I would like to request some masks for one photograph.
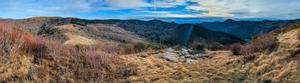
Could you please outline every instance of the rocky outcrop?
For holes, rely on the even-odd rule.
[[[166,49],[161,53],[157,54],[158,57],[162,59],[164,59],[168,61],[175,62],[193,63],[194,62],[199,58],[205,57],[207,55],[203,52],[197,53],[196,54],[192,54],[192,52],[193,50],[183,48],[180,50],[176,50],[172,48],[168,48]]]

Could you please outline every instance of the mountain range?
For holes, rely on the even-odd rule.
[[[63,42],[67,41],[67,36],[63,33],[69,32],[78,35],[84,36],[95,40],[108,41],[112,41],[120,43],[137,42],[157,43],[167,45],[181,45],[191,47],[202,47],[206,48],[211,47],[223,47],[235,43],[240,43],[242,44],[262,34],[267,33],[273,30],[279,29],[293,23],[299,22],[299,20],[290,20],[268,21],[237,21],[229,19],[223,22],[206,22],[195,24],[179,24],[172,22],[166,22],[158,20],[151,20],[147,21],[137,20],[90,20],[74,18],[50,17],[35,17],[33,18],[24,19],[16,20],[7,20],[23,29],[33,33],[33,34],[45,36],[56,39],[60,40]],[[54,33],[49,33],[51,31]]]
[[[248,41],[255,37],[271,31],[274,30],[282,28],[294,23],[298,23],[300,21],[298,20],[283,20],[271,21],[267,20],[261,21],[237,21],[229,19],[223,22],[207,22],[199,23],[198,25],[202,26],[210,30],[223,32],[228,33],[230,34],[238,37]]]
[[[51,17],[36,17],[25,19],[6,19],[0,20],[0,83],[4,82],[36,82],[41,83],[45,82],[72,83],[80,82],[84,83],[88,82],[97,83],[124,83],[133,82],[160,83],[164,82],[185,83],[193,82],[206,83],[216,83],[220,82],[231,83],[254,83],[252,82],[268,83],[272,82],[279,83],[298,83],[300,75],[299,71],[300,39],[300,26],[299,20],[263,21],[243,21],[227,20],[224,22],[206,22],[195,24],[179,24],[172,22],[166,22],[159,20],[151,20],[147,21],[137,20],[91,20],[75,18]]]

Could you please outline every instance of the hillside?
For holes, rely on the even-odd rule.
[[[187,26],[195,26],[191,24],[180,24],[164,22],[159,20],[142,21],[138,20],[97,20],[91,21],[93,20],[88,21],[82,20],[78,20],[75,22],[79,23],[78,22],[82,24],[97,23],[111,24],[115,24],[122,28],[135,34],[138,35],[148,41],[170,45],[174,45],[178,44],[183,45],[191,45],[193,41],[200,42],[204,44],[209,44],[204,42],[204,41],[208,41],[215,42],[221,45],[231,44],[240,42],[242,43],[245,41],[233,36],[232,35],[221,32],[213,31],[197,26],[192,32],[193,35],[188,35],[194,37],[191,39],[193,39],[197,37],[201,37],[201,40],[190,40],[186,40],[185,44],[181,42],[183,41],[176,41],[179,40],[183,40],[180,38],[186,38],[181,36],[187,34],[187,32],[180,28],[184,28]],[[220,38],[216,38],[216,36],[209,34],[218,34],[217,36]],[[227,40],[229,39],[231,39],[231,40]],[[206,46],[205,46],[203,47],[208,47]],[[213,36],[211,37],[208,36]]]
[[[296,23],[257,37],[248,42],[246,42],[237,37],[227,33],[210,30],[198,25],[166,23],[158,20],[147,21],[131,20],[87,20],[71,18],[51,17],[38,17],[29,19],[15,20],[8,20],[0,21],[0,82],[51,82],[84,83],[88,82],[97,83],[121,83],[134,82],[163,83],[167,82],[178,83],[194,82],[201,83],[214,83],[218,82],[233,83],[253,83],[257,82],[268,83],[272,82],[279,83],[285,82],[292,83],[296,83],[300,82],[299,49],[300,43],[300,25]],[[178,46],[179,45],[186,45],[186,47]]]
[[[202,48],[207,48],[213,50],[221,49],[228,45],[236,43],[245,43],[245,41],[239,38],[226,33],[209,30],[200,26],[191,24],[182,24],[175,28],[171,29],[169,35],[171,35],[170,40],[175,42],[172,43],[177,43],[182,45],[186,45],[193,49]]]
[[[22,30],[17,28],[13,28],[5,26],[1,26],[0,29],[0,59],[1,57],[0,66],[0,82],[99,82],[111,80],[120,81],[125,78],[129,75],[131,75],[134,70],[134,66],[124,64],[123,60],[118,57],[117,55],[122,52],[122,48],[118,47],[118,45],[114,43],[104,42],[98,42],[93,45],[71,45],[63,44],[58,41],[54,40],[50,40],[33,35]]]
[[[289,83],[296,83],[300,82],[299,78],[300,76],[300,69],[299,62],[300,58],[299,49],[300,41],[299,37],[300,31],[300,27],[298,23],[297,25],[293,25],[286,29],[279,30],[269,33],[276,38],[275,42],[279,42],[278,43],[277,49],[272,50],[266,50],[273,47],[264,48],[264,46],[268,46],[267,43],[270,43],[270,40],[264,40],[263,36],[260,37],[244,45],[254,45],[256,46],[246,49],[251,50],[261,49],[259,50],[261,51],[253,52],[250,54],[235,55],[230,51],[207,51],[205,55],[200,58],[196,59],[191,59],[187,58],[182,62],[173,63],[173,60],[167,59],[161,58],[158,56],[165,56],[174,57],[176,55],[176,51],[167,49],[161,52],[152,52],[140,53],[133,55],[122,56],[130,63],[134,63],[138,65],[137,70],[138,74],[129,77],[129,80],[133,82],[151,82],[156,83],[167,82],[184,83],[188,82],[211,83],[221,82],[228,83],[280,83],[284,82]],[[263,44],[263,47],[258,46]],[[180,52],[178,55],[180,56]]]
[[[17,27],[38,36],[46,37],[50,39],[58,40],[62,42],[68,42],[66,43],[74,42],[80,44],[93,43],[93,41],[111,42],[120,43],[140,43],[151,44],[149,43],[168,45],[181,45],[193,47],[197,47],[196,45],[201,44],[203,48],[212,48],[212,46],[217,46],[221,49],[225,45],[236,43],[242,43],[245,41],[233,36],[222,32],[213,31],[199,27],[194,29],[192,33],[192,40],[187,40],[185,45],[176,39],[181,36],[177,33],[186,34],[185,32],[181,32],[177,30],[186,25],[184,24],[169,23],[157,20],[144,21],[138,20],[89,20],[73,18],[51,17],[35,17],[31,18],[11,21],[10,22],[12,26]],[[206,42],[214,42],[214,45],[210,46],[210,47],[205,44],[210,44]],[[80,43],[79,39],[80,40],[87,40],[87,42]],[[210,34],[220,34],[215,36]],[[218,36],[220,38],[215,38]],[[201,38],[194,39],[198,37]],[[74,40],[79,40],[76,42]]]

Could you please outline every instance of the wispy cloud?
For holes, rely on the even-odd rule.
[[[7,0],[0,3],[0,17],[5,18],[22,18],[36,16],[60,16],[83,17],[90,17],[101,18],[101,16],[117,17],[132,18],[135,16],[139,17],[141,16],[164,17],[218,17],[241,18],[272,18],[287,19],[300,18],[300,0]]]
[[[143,0],[100,0],[102,1],[98,1],[100,5],[103,5],[98,8],[99,9],[101,10],[106,9],[114,10],[127,9],[135,9],[147,7],[151,7],[154,5],[150,3]]]
[[[153,0],[153,3],[151,3],[155,5],[155,7],[166,8],[170,8],[174,7],[179,6],[187,5],[187,0]]]
[[[191,6],[187,6],[186,9],[188,9],[198,11],[208,11],[200,15],[205,16],[212,16],[223,17],[242,18],[277,18],[282,19],[299,18],[300,14],[300,11],[298,11],[300,8],[300,1],[298,0],[250,0],[189,0],[198,3],[198,5]]]

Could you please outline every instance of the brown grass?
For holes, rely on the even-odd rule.
[[[297,36],[300,41],[300,32],[299,33],[298,31]]]
[[[161,44],[153,43],[146,43],[142,42],[138,42],[136,43],[123,43],[119,44],[119,46],[121,49],[120,54],[132,54],[146,51],[153,50],[159,50],[165,48],[166,48],[166,46]]]
[[[120,82],[130,75],[134,74],[135,70],[134,66],[123,62],[125,61],[117,56],[119,49],[117,45],[109,44],[99,44],[94,46],[84,45],[64,45],[56,41],[50,41],[46,39],[33,36],[25,33],[21,30],[5,27],[0,27],[0,59],[1,57],[0,66],[0,82],[107,82],[116,81]]]
[[[96,42],[97,41],[86,37],[85,37],[78,35],[76,35],[71,33],[67,33],[64,35],[66,35],[68,40],[63,44],[65,44],[78,45],[76,44],[90,45],[94,45]]]

